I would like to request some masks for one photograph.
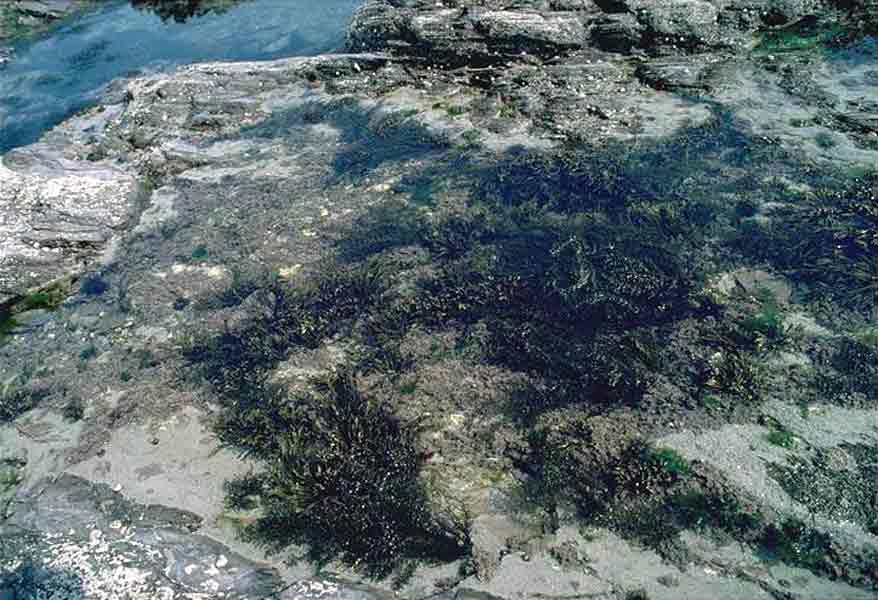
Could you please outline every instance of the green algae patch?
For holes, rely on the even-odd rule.
[[[839,23],[833,22],[819,22],[813,19],[804,19],[790,26],[765,32],[762,35],[759,43],[755,49],[756,53],[763,55],[806,52],[817,52],[822,51],[831,45],[847,38],[850,34],[849,29]]]
[[[0,312],[0,347],[7,342],[11,333],[18,327],[18,324],[12,315],[8,312]]]
[[[795,447],[797,442],[796,436],[788,430],[782,429],[774,429],[766,435],[766,440],[771,444],[780,448],[791,449]]]
[[[760,290],[759,304],[756,311],[742,320],[739,328],[755,343],[760,337],[770,341],[776,341],[782,338],[784,334],[783,324],[784,320],[780,306],[769,290]]]
[[[0,308],[0,346],[8,341],[9,337],[20,325],[16,319],[15,315],[32,310],[47,310],[52,311],[57,310],[69,295],[72,282],[71,278],[64,278],[15,299]]]
[[[657,448],[649,452],[649,459],[657,463],[665,470],[674,475],[688,475],[691,471],[689,463],[684,457],[675,450],[671,448]]]

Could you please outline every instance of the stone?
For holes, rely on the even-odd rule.
[[[657,90],[684,91],[708,90],[709,86],[705,78],[705,74],[712,61],[708,55],[701,55],[696,58],[688,57],[664,57],[652,59],[639,65],[636,71],[637,77],[644,83]]]
[[[711,46],[720,41],[718,20],[719,12],[715,6],[705,0],[633,0],[628,4],[638,19],[647,29],[647,36],[651,39],[650,44],[656,43],[662,45],[682,48],[703,45]]]
[[[140,505],[127,501],[104,485],[95,484],[71,475],[63,475],[42,481],[33,495],[19,497],[14,514],[3,524],[37,536],[37,542],[24,549],[18,560],[33,560],[48,568],[61,568],[80,579],[89,597],[103,597],[107,590],[129,587],[130,598],[157,598],[156,585],[171,586],[178,594],[193,589],[204,589],[216,594],[228,592],[255,597],[267,596],[280,586],[281,579],[275,571],[246,559],[210,538],[193,533],[179,524],[190,516],[166,507]],[[0,574],[9,558],[0,554]],[[118,565],[124,560],[125,570],[119,570]],[[216,567],[221,563],[225,567],[221,572]]]
[[[590,35],[592,42],[596,47],[613,52],[627,53],[641,44],[644,28],[642,24],[631,14],[624,13],[608,15],[594,21],[591,25]]]
[[[130,211],[140,194],[140,185],[133,176],[114,167],[78,160],[68,155],[65,144],[41,143],[7,153],[0,160],[0,290],[7,295],[24,295],[28,289],[77,271],[82,261],[95,257],[112,236],[114,231],[125,225]]]

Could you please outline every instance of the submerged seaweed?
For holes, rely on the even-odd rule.
[[[751,226],[742,230],[739,239],[740,245],[749,253],[758,258],[769,260],[817,293],[829,297],[843,305],[869,310],[876,305],[878,298],[878,174],[873,173],[857,177],[842,189],[823,190],[813,198],[802,198],[799,203],[774,210],[768,224]]]

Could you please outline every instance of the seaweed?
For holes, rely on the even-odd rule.
[[[735,395],[749,402],[758,400],[757,340],[780,336],[780,310],[765,300],[751,320],[740,319],[705,300],[705,248],[719,213],[714,205],[669,193],[658,183],[651,189],[636,188],[620,164],[585,153],[567,153],[560,157],[513,152],[500,166],[466,171],[481,177],[468,201],[439,203],[432,193],[441,186],[418,179],[403,183],[430,200],[390,200],[366,209],[338,238],[334,256],[308,270],[294,288],[270,278],[230,293],[237,305],[247,301],[247,318],[217,334],[196,337],[185,349],[186,358],[205,375],[222,398],[214,429],[221,442],[263,463],[267,470],[255,481],[229,485],[230,502],[247,504],[257,491],[263,516],[245,535],[275,551],[304,543],[308,558],[319,563],[338,558],[375,576],[404,572],[409,560],[463,556],[468,550],[464,525],[450,532],[429,509],[429,494],[415,483],[421,466],[412,426],[399,420],[390,407],[358,389],[357,380],[380,381],[401,403],[417,397],[414,357],[404,348],[410,333],[450,336],[454,346],[468,349],[464,360],[517,373],[528,383],[508,406],[511,420],[525,431],[518,465],[533,475],[535,497],[551,514],[559,502],[572,502],[584,518],[594,518],[625,502],[663,497],[692,478],[691,465],[671,450],[653,448],[639,439],[607,433],[619,443],[604,456],[589,446],[597,426],[588,419],[620,406],[637,407],[655,377],[679,378],[679,359],[661,341],[686,321],[710,315],[709,335],[684,342],[700,352],[683,370],[687,390]],[[311,394],[293,396],[268,384],[274,368],[296,350],[313,349],[344,338],[348,365]],[[732,501],[691,501],[667,528],[671,532],[702,513]],[[738,528],[731,507],[716,527]],[[385,473],[391,494],[379,493],[375,473]],[[346,504],[342,492],[358,498],[369,514]],[[350,126],[375,128],[359,115]],[[324,504],[330,491],[336,505]]]
[[[8,311],[0,311],[0,346],[4,345],[13,331],[19,326],[18,322],[15,319]]]
[[[817,17],[811,16],[781,28],[773,29],[763,32],[759,45],[754,49],[757,54],[763,55],[804,52],[815,52],[824,51],[830,47],[850,37],[850,30],[841,23],[831,21],[827,22],[820,21]]]
[[[688,475],[691,470],[689,463],[685,458],[672,448],[656,448],[649,453],[649,460],[657,463],[664,469],[673,475]]]
[[[131,0],[131,5],[139,10],[148,10],[153,12],[164,21],[173,21],[177,23],[184,23],[193,18],[202,16],[212,13],[221,13],[226,11],[243,0]]]
[[[832,552],[831,538],[828,534],[819,532],[809,527],[799,519],[789,518],[778,525],[770,524],[763,532],[762,543],[765,550],[776,559],[792,564],[801,566],[816,572],[832,572],[827,561]]]
[[[768,260],[797,280],[808,285],[814,294],[829,297],[842,305],[867,311],[874,307],[878,298],[878,174],[872,172],[855,179],[839,189],[823,189],[813,198],[802,199],[799,203],[780,208],[772,212],[770,221],[763,225],[752,223],[742,229],[737,239],[738,247],[757,259]]]
[[[251,510],[257,507],[258,503],[258,499],[264,489],[263,484],[263,479],[259,474],[249,473],[250,474],[240,476],[235,479],[224,482],[223,488],[225,493],[225,504],[226,508],[234,510]]]
[[[757,403],[760,397],[758,381],[759,381],[758,369],[751,354],[740,348],[733,342],[726,340],[720,340],[720,348],[709,357],[703,376],[702,388],[711,392],[719,392],[733,395],[748,403]]]
[[[81,398],[75,397],[69,400],[62,409],[62,415],[64,419],[70,422],[76,422],[82,420],[85,414],[85,409],[84,404]]]
[[[20,389],[8,390],[0,388],[0,424],[8,423],[30,410],[34,408],[49,396],[49,391],[44,389],[31,390],[29,389]]]
[[[874,534],[878,533],[878,516],[875,512],[875,502],[878,492],[878,467],[872,460],[875,450],[874,446],[859,444],[844,444],[837,448],[819,451],[812,459],[790,456],[785,465],[774,464],[769,466],[769,473],[793,499],[805,505],[812,512],[834,520],[841,520],[860,524],[866,530]]]
[[[878,348],[857,340],[845,338],[840,342],[837,350],[832,357],[831,364],[842,377],[836,378],[830,385],[836,392],[860,393],[869,398],[874,398],[878,389]]]
[[[97,296],[103,294],[109,289],[109,283],[99,275],[95,274],[91,274],[85,277],[84,277],[80,284],[80,292],[88,296]]]
[[[363,395],[349,374],[339,373],[319,383],[315,393],[287,399],[278,394],[255,403],[236,405],[234,419],[224,419],[216,425],[220,438],[248,452],[258,453],[266,468],[265,472],[227,485],[230,506],[245,507],[258,494],[262,508],[261,516],[243,530],[243,537],[277,553],[296,543],[307,546],[306,559],[321,565],[337,559],[377,579],[404,568],[405,559],[452,560],[466,554],[468,543],[465,523],[455,530],[431,513],[419,477],[423,458],[416,448],[417,426],[397,419],[380,400]],[[250,433],[258,432],[259,439],[243,436],[240,421],[259,424]]]
[[[766,436],[766,440],[771,444],[780,448],[791,449],[796,445],[797,437],[790,431],[785,429],[777,428],[769,432]]]

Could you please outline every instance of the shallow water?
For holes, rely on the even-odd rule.
[[[138,72],[164,69],[184,64],[208,61],[262,60],[297,55],[313,55],[339,48],[349,19],[360,0],[332,0],[316,3],[311,0],[250,0],[219,14],[212,13],[180,23],[170,19],[164,22],[154,11],[134,8],[127,2],[112,2],[63,24],[44,36],[18,45],[10,62],[0,69],[0,152],[36,141],[44,132],[74,112],[95,102],[103,87],[114,78]]]

